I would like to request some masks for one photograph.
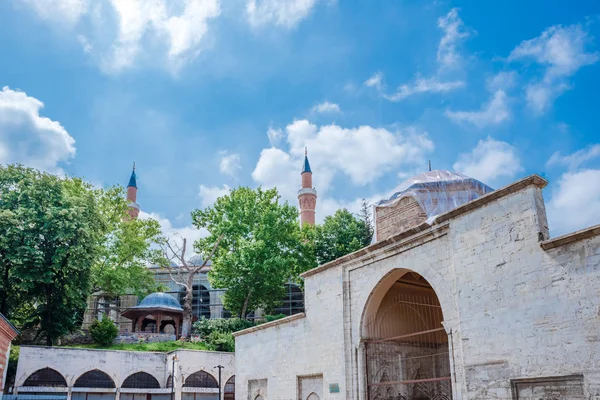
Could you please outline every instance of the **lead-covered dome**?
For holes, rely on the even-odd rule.
[[[145,308],[150,309],[152,308],[169,309],[176,311],[183,311],[178,301],[172,295],[165,293],[160,292],[156,292],[151,294],[147,296],[134,308],[139,309]]]
[[[434,170],[417,175],[407,180],[393,190],[389,197],[375,204],[375,229],[374,242],[379,241],[425,222],[432,223],[437,216],[493,191],[490,187],[477,180],[461,174],[443,170]]]

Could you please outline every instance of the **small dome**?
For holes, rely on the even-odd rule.
[[[151,294],[147,296],[142,300],[138,306],[134,307],[138,309],[143,308],[161,308],[182,311],[182,309],[178,301],[172,295],[165,293],[160,292],[156,292]]]
[[[195,266],[199,266],[203,264],[204,262],[203,258],[199,255],[195,255],[193,256],[187,260],[188,263]],[[207,266],[211,266],[212,264],[211,260],[209,260],[206,265]]]

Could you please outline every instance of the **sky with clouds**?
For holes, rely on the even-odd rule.
[[[427,169],[428,159],[435,169],[456,170],[497,188],[535,172],[551,181],[544,193],[553,236],[600,223],[600,137],[597,111],[600,106],[600,3],[592,1],[515,1],[277,0],[10,0],[0,3],[0,163],[20,163],[55,173],[80,176],[97,185],[127,184],[133,160],[137,165],[140,205],[145,213],[159,219],[165,230],[193,238],[201,234],[190,227],[190,211],[210,205],[219,196],[239,185],[278,187],[283,198],[295,204],[305,146],[308,150],[318,196],[318,220],[342,207],[357,210],[362,199],[378,201],[407,178]]]

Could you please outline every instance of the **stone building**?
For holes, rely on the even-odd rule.
[[[0,312],[0,399],[2,399],[2,395],[5,387],[7,373],[7,369],[11,345],[12,340],[20,333]]]
[[[236,333],[236,393],[240,399],[311,399],[397,400],[418,399],[600,399],[600,225],[550,239],[542,191],[547,182],[536,174],[494,191],[467,177],[440,171],[438,179],[417,189],[427,192],[421,197],[410,183],[379,205],[387,206],[375,212],[379,235],[374,244],[304,273],[305,312]],[[431,207],[433,199],[448,199],[443,207]],[[435,190],[456,191],[453,195]]]
[[[99,350],[70,348],[55,348],[28,346],[21,347],[15,383],[15,393],[17,399],[25,396],[44,399],[40,396],[50,396],[54,399],[77,400],[219,400],[219,388],[221,392],[221,400],[235,400],[234,354],[230,353],[202,351],[179,350],[168,353]],[[219,370],[221,378],[219,386]]]

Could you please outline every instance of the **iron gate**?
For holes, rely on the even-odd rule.
[[[402,294],[395,296],[386,308],[379,310],[373,321],[369,322],[373,339],[365,341],[367,386],[369,400],[452,400],[450,361],[448,337],[441,323],[443,319],[441,309],[435,293],[431,289],[431,295],[421,296]]]

